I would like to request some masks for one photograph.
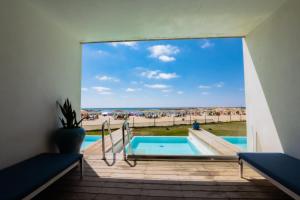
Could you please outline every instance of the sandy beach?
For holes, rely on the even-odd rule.
[[[210,116],[188,115],[189,116],[181,117],[168,117],[152,118],[148,118],[141,116],[129,116],[128,120],[127,120],[130,124],[131,127],[139,127],[162,126],[169,126],[186,124],[190,124],[194,122],[194,120],[196,120],[201,123],[223,122],[238,121],[245,121],[246,119],[246,115],[230,115]],[[99,114],[98,119],[90,120],[84,120],[82,124],[85,129],[88,130],[94,130],[101,129],[101,127],[102,123],[106,120],[110,122],[111,128],[114,129],[121,128],[125,120],[119,119],[115,119],[111,116],[104,116],[100,115]]]

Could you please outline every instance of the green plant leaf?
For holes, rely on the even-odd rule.
[[[61,122],[63,127],[66,127],[66,124],[63,118],[59,118]]]
[[[79,122],[77,122],[76,111],[72,109],[72,106],[68,98],[67,98],[64,103],[63,105],[62,105],[58,103],[62,114],[63,116],[63,118],[60,118],[60,120],[62,124],[65,128],[71,128],[78,127],[82,120]]]

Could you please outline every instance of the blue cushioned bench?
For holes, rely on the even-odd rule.
[[[44,153],[46,154],[41,154],[26,160],[4,169],[0,170],[0,199],[3,200],[28,199],[32,198],[75,167],[79,165],[81,169],[81,176],[82,178],[83,162],[83,156],[80,154],[66,154]]]
[[[300,199],[300,160],[282,153],[238,153],[240,168],[240,174],[243,178],[243,163],[245,163],[255,170],[279,188],[291,196],[296,199]]]

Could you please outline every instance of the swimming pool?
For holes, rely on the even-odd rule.
[[[82,151],[83,150],[90,146],[92,144],[99,140],[101,140],[101,136],[95,135],[86,135],[83,142],[81,146]]]
[[[223,136],[222,138],[228,142],[236,146],[243,151],[247,151],[247,137],[245,136]]]
[[[200,150],[188,139],[188,137],[181,136],[177,137],[173,136],[134,136],[131,141],[131,147],[130,149],[128,144],[126,150],[128,154],[137,155],[200,155],[202,154]]]

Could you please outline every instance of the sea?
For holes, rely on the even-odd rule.
[[[192,107],[158,107],[140,107],[136,108],[82,108],[82,110],[85,110],[91,112],[108,112],[106,113],[118,112],[122,111],[123,112],[130,112],[134,113],[134,112],[151,111],[168,110],[174,110],[191,109],[195,109]]]
[[[166,110],[173,111],[180,110],[199,109],[206,109],[217,108],[215,107],[135,107],[131,108],[127,107],[128,108],[121,107],[123,108],[82,108],[82,110],[85,110],[91,112],[105,112],[109,113],[116,112],[122,112],[135,113],[145,111],[162,111],[160,110],[168,111]],[[236,107],[222,107],[225,108],[238,108]],[[245,108],[243,107],[238,107],[241,108]],[[220,106],[219,108],[221,108]]]

